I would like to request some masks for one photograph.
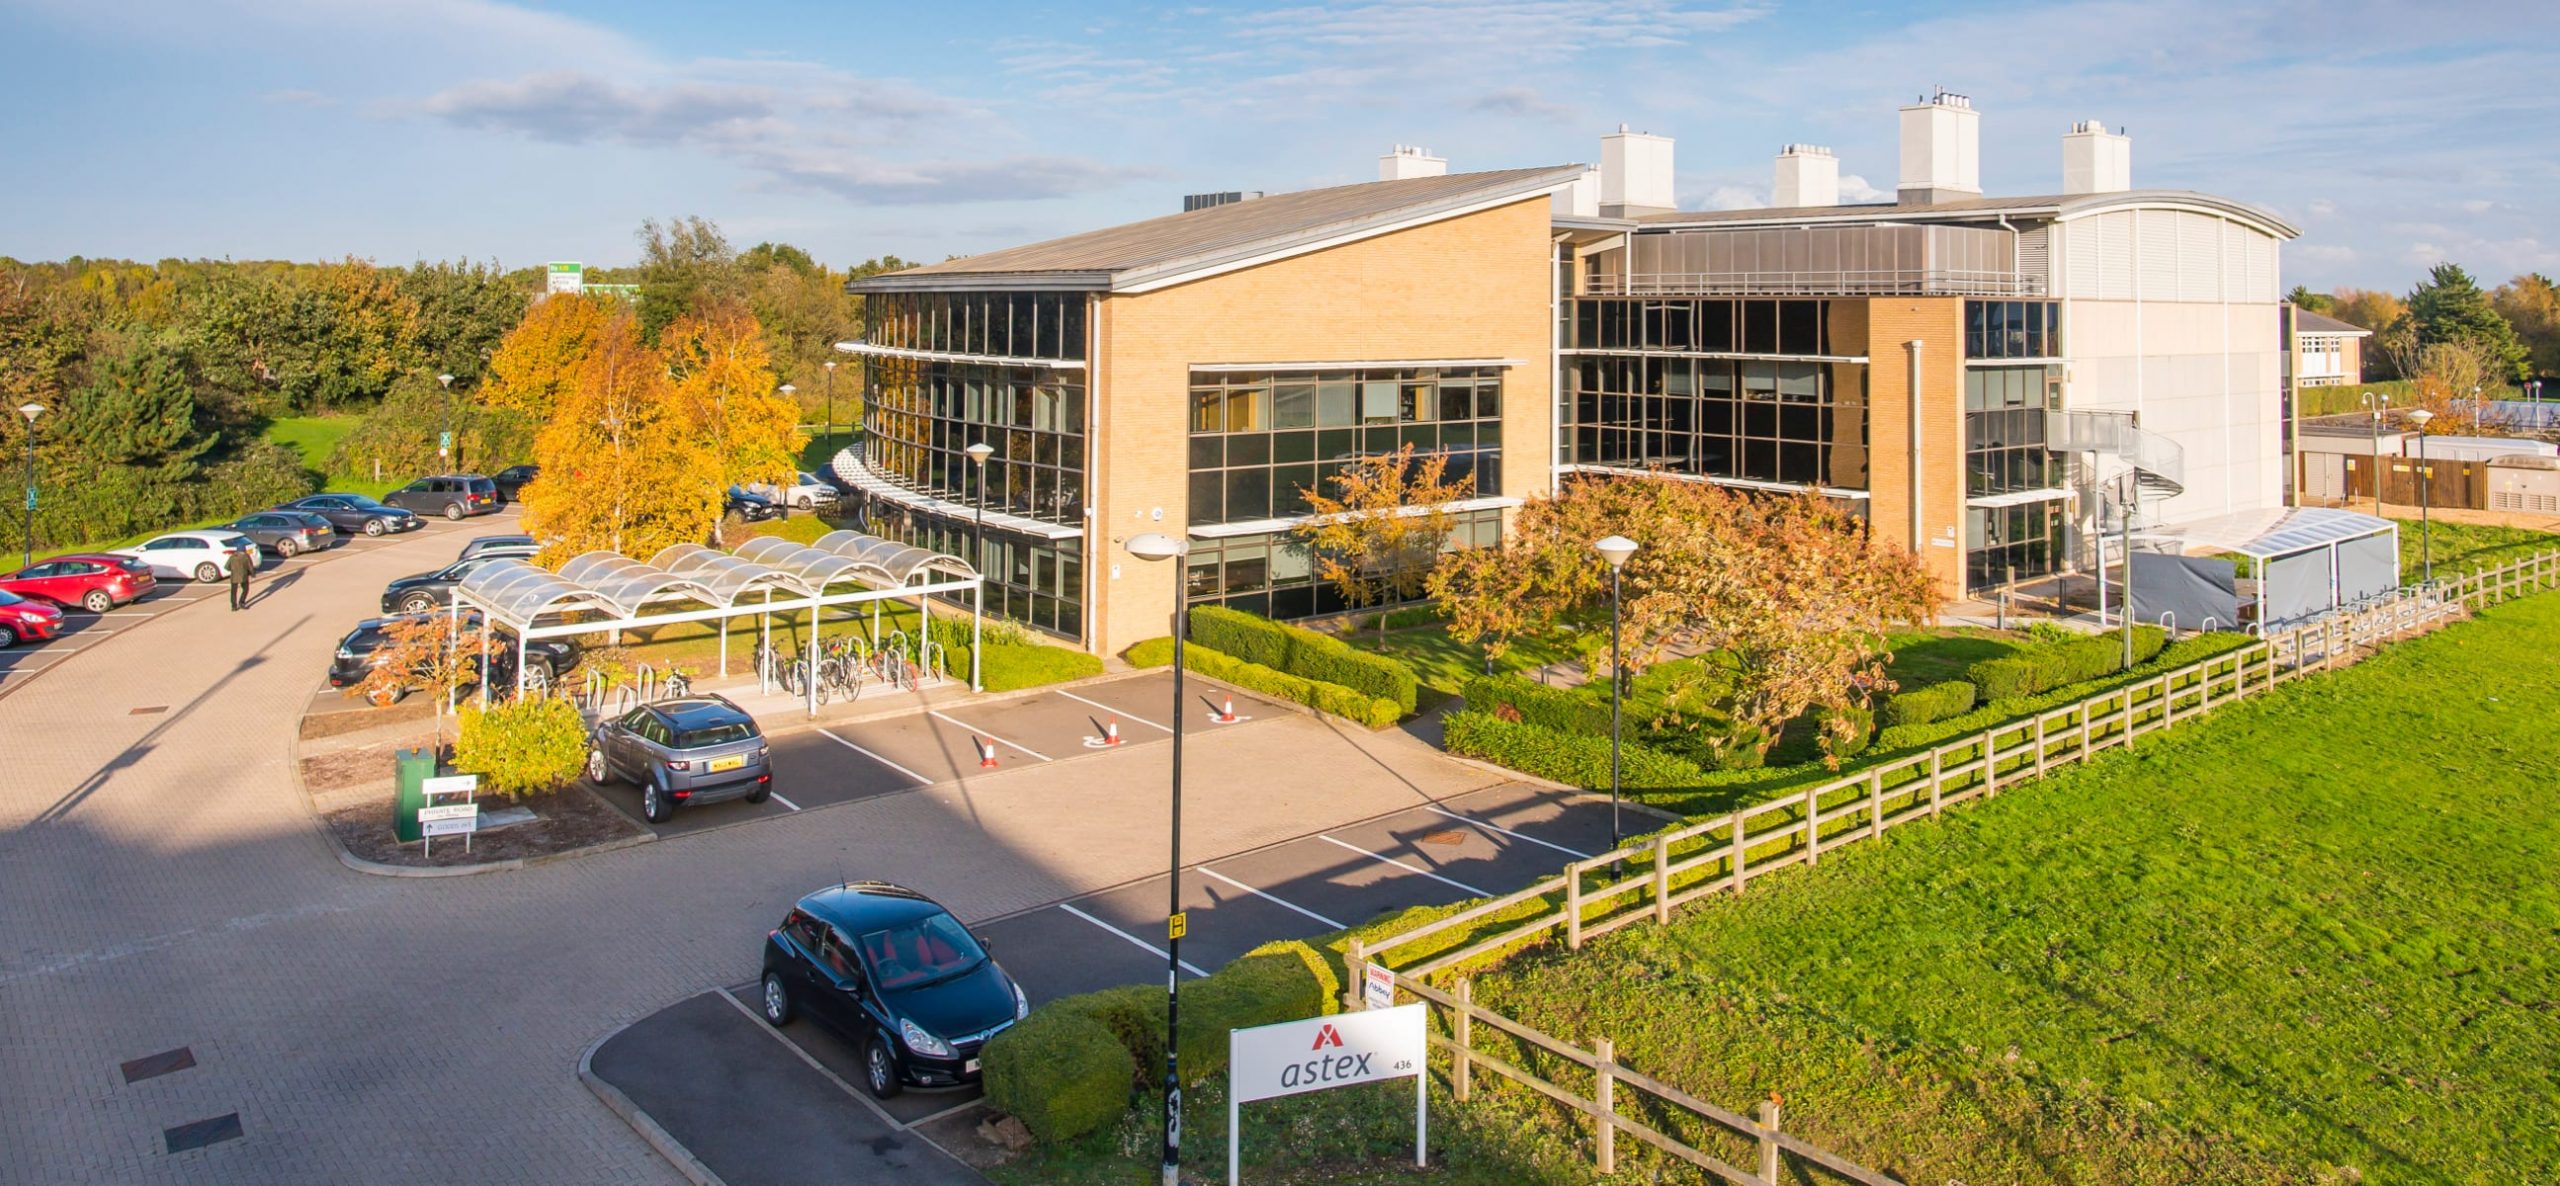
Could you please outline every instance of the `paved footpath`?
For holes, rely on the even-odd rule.
[[[0,707],[0,1098],[0,1182],[679,1182],[673,1170],[576,1080],[579,1053],[603,1034],[710,987],[751,978],[762,934],[799,893],[849,874],[899,880],[935,894],[966,920],[995,918],[1147,877],[1162,866],[1163,754],[1154,746],[1125,762],[1016,766],[953,783],[503,874],[432,880],[372,878],[337,863],[290,774],[296,720],[347,625],[370,612],[384,581],[449,559],[466,526],[328,558],[238,615],[214,601],[111,634]],[[1189,755],[1192,786],[1210,788],[1186,818],[1189,860],[1204,860],[1502,782],[1393,733],[1373,737],[1297,715],[1197,741]]]

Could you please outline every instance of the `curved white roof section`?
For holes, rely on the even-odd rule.
[[[966,560],[852,531],[835,531],[813,546],[767,536],[749,540],[733,554],[697,544],[670,545],[645,562],[608,551],[592,551],[574,557],[555,574],[518,558],[498,558],[478,567],[459,583],[462,595],[500,619],[523,626],[546,614],[591,610],[619,620],[640,617],[647,606],[673,600],[691,601],[712,609],[751,609],[761,602],[829,597],[829,586],[848,580],[869,584],[873,590],[835,595],[841,599],[885,594],[910,585],[918,573],[935,573],[962,580],[978,580],[980,575]]]

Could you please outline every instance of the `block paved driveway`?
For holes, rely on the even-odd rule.
[[[763,932],[805,890],[853,875],[907,882],[978,924],[1100,893],[1093,915],[1111,919],[1113,892],[1161,872],[1168,745],[1144,744],[1094,760],[1022,762],[827,808],[503,874],[445,879],[378,879],[339,865],[290,774],[296,719],[346,626],[375,612],[382,583],[450,559],[460,537],[433,529],[386,543],[337,550],[238,615],[202,604],[108,635],[0,698],[0,1096],[0,1181],[322,1183],[457,1181],[608,1183],[680,1181],[673,1171],[574,1078],[579,1054],[604,1034],[713,987],[752,978]],[[1506,781],[1393,732],[1375,736],[1289,712],[1199,734],[1187,753],[1186,858],[1266,891],[1291,879],[1251,855],[1276,843],[1464,795]],[[1383,850],[1390,835],[1332,833]]]

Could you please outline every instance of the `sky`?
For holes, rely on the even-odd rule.
[[[2491,284],[2527,270],[2560,275],[2560,7],[2543,0],[2413,3],[2168,0],[1892,5],[1860,0],[1414,0],[1176,5],[629,0],[0,0],[0,256],[165,257],[630,262],[642,219],[706,215],[739,244],[789,241],[838,266],[885,254],[932,261],[1177,211],[1183,193],[1237,189],[1282,191],[1370,180],[1392,144],[1421,144],[1460,171],[1597,161],[1599,136],[1620,124],[1676,138],[1678,198],[1689,209],[1767,204],[1773,154],[1789,141],[1832,146],[1848,199],[1888,197],[1896,177],[1895,108],[1937,87],[1968,94],[1982,114],[1982,183],[1993,195],[2057,192],[2064,130],[2084,118],[2129,130],[2136,186],[2201,190],[2268,207],[2304,231],[2284,252],[2285,283],[2406,290],[2428,265],[2451,259]]]

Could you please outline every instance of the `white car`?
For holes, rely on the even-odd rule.
[[[183,531],[162,535],[137,546],[114,550],[114,554],[131,556],[142,560],[157,577],[211,583],[226,579],[228,558],[234,551],[246,551],[255,566],[263,555],[253,540],[239,534],[217,531]]]
[[[842,492],[832,483],[812,473],[801,472],[796,475],[796,481],[779,492],[779,501],[792,508],[806,511],[820,505],[837,503]]]

